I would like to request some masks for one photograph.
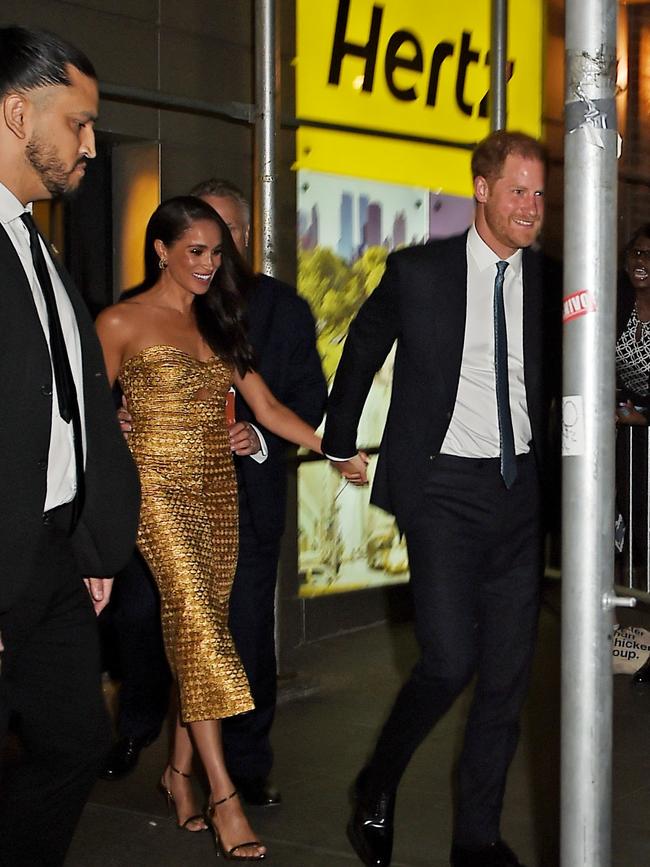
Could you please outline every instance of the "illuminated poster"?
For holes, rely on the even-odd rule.
[[[329,384],[333,380],[349,324],[366,297],[373,291],[383,272],[386,258],[390,250],[463,231],[473,219],[473,201],[468,198],[441,195],[428,190],[303,170],[299,174],[298,213],[298,289],[309,302],[318,325],[318,347]],[[326,461],[303,463],[299,470],[299,569],[301,576],[300,595],[308,596],[404,581],[409,577],[404,540],[400,538],[393,517],[369,504],[369,488],[361,489],[346,484]],[[379,445],[388,409],[392,377],[393,351],[375,377],[359,425],[358,441],[361,446],[375,451]],[[370,465],[371,481],[376,458],[373,454]]]

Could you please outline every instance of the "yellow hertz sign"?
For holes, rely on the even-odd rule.
[[[489,132],[488,110],[490,23],[490,0],[458,0],[452,3],[416,0],[297,0],[297,112],[300,122],[297,167],[440,189],[449,194],[471,195],[469,162],[471,146]],[[537,136],[540,132],[541,108],[542,0],[515,0],[509,4],[508,45],[507,126]]]

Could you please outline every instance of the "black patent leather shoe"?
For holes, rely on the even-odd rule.
[[[102,769],[99,774],[100,778],[111,781],[121,779],[133,771],[137,764],[141,750],[153,742],[155,736],[147,737],[123,737],[116,741],[110,749]]]
[[[632,684],[643,686],[650,684],[650,656],[647,661],[632,675]]]
[[[355,784],[353,795],[353,811],[347,827],[347,835],[355,852],[366,867],[388,867],[391,861],[393,844],[393,832],[395,800],[395,794],[387,792],[372,794],[364,790],[362,773]]]
[[[452,845],[450,860],[451,867],[524,867],[512,850],[503,841],[499,840],[477,850],[466,849],[455,844]]]
[[[281,794],[275,787],[271,785],[268,779],[262,777],[256,778],[244,778],[234,777],[233,782],[242,800],[250,806],[267,807],[279,805],[281,802]]]

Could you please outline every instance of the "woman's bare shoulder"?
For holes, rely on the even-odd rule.
[[[129,300],[119,302],[104,309],[99,315],[96,320],[97,328],[105,331],[120,330],[128,329],[130,325],[135,327],[145,314],[141,305]]]

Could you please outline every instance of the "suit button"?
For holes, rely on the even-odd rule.
[[[51,385],[45,384],[41,386],[40,390],[42,395],[47,397],[51,397],[52,395],[52,389]]]
[[[429,460],[431,461],[436,460],[434,459],[438,456],[436,454],[433,454],[429,455]]]
[[[42,458],[38,460],[38,465],[39,469],[43,470],[47,470],[48,463],[47,459],[43,458]]]

